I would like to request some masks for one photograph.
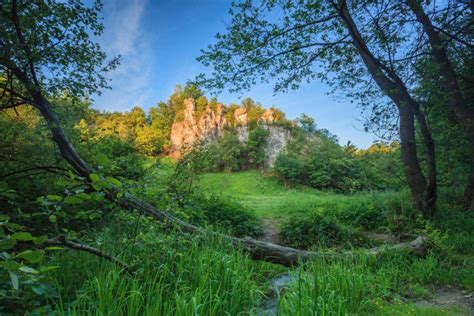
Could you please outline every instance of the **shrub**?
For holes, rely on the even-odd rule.
[[[280,153],[282,154],[278,155],[274,165],[274,170],[278,177],[284,181],[286,187],[292,184],[300,184],[302,181],[302,175],[304,172],[304,165],[301,160],[296,157],[294,157],[285,153]]]
[[[253,129],[252,126],[249,127],[250,129],[248,140],[246,147],[248,158],[249,165],[256,168],[260,168],[264,167],[266,155],[265,149],[269,132],[269,131],[260,125],[256,125]]]
[[[348,227],[341,224],[333,217],[329,216],[325,216],[315,213],[302,218],[298,218],[294,217],[282,225],[280,236],[284,244],[297,248],[306,249],[316,245],[330,246],[343,246],[349,243],[357,243],[361,240],[361,236]]]
[[[360,190],[362,187],[360,166],[357,160],[355,159],[349,154],[343,151],[338,145],[328,142],[319,149],[314,151],[311,156],[308,163],[307,168],[309,174],[309,178],[311,186],[318,189],[332,189],[339,192],[352,192]]]
[[[187,212],[190,216],[192,221],[201,224],[206,223],[224,230],[228,234],[239,237],[249,236],[254,237],[258,236],[262,234],[262,230],[258,222],[257,217],[237,202],[230,200],[225,200],[216,196],[207,197],[202,195],[193,195],[187,199],[184,212]]]

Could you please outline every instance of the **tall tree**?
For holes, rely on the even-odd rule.
[[[264,0],[257,4],[247,0],[235,4],[231,10],[232,20],[225,34],[217,34],[217,43],[209,46],[198,59],[205,65],[214,67],[209,76],[202,75],[196,80],[207,87],[221,90],[228,87],[232,91],[240,91],[248,88],[258,80],[274,83],[275,91],[285,91],[298,88],[302,83],[317,79],[326,81],[337,91],[343,90],[349,98],[358,100],[362,108],[369,111],[368,125],[392,129],[392,123],[398,122],[402,161],[415,205],[426,217],[433,216],[435,209],[437,187],[434,143],[420,103],[413,91],[416,82],[411,62],[417,58],[419,53],[415,48],[417,40],[411,34],[412,26],[405,20],[391,15],[395,10],[400,11],[405,6],[398,1],[340,0],[317,0],[296,2],[291,0],[275,1]],[[426,156],[427,169],[424,174],[417,155],[415,121],[419,126]]]
[[[433,22],[431,17],[426,13],[421,1],[413,0],[408,0],[407,4],[415,16],[427,38],[427,44],[431,48],[431,53],[441,79],[442,87],[447,97],[449,105],[459,121],[465,128],[470,148],[471,161],[470,164],[470,172],[464,195],[467,206],[468,204],[474,210],[474,109],[472,100],[469,102],[465,95],[472,92],[474,86],[474,82],[468,82],[463,92],[461,82],[461,74],[457,72],[448,53],[449,46],[455,46],[466,54],[467,60],[464,67],[470,68],[474,67],[474,46],[472,37],[474,34],[474,4],[471,0],[470,15],[466,12],[469,10],[460,10],[459,4],[447,3],[454,13],[448,13],[449,18],[452,20],[449,26],[455,25],[454,33],[450,32],[444,24],[440,27],[436,27]],[[432,11],[437,9],[436,5],[433,5]],[[431,14],[435,19],[436,13]]]

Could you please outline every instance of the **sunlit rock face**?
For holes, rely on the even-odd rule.
[[[263,114],[261,118],[261,121],[265,123],[270,124],[274,122],[275,120],[275,114],[274,110],[270,109],[267,109]]]
[[[238,125],[243,125],[243,126],[248,124],[248,119],[247,110],[244,108],[239,108],[235,110],[234,113],[235,120]]]
[[[170,138],[171,148],[170,157],[179,158],[183,152],[192,147],[192,145],[199,141],[207,141],[215,139],[221,135],[224,127],[227,123],[224,114],[224,107],[222,104],[218,104],[214,110],[208,107],[205,110],[198,118],[196,112],[195,100],[190,98],[184,101],[185,108],[184,111],[184,120],[174,122],[171,128]]]
[[[225,127],[232,127],[225,117],[225,108],[222,104],[218,104],[214,108],[207,107],[203,113],[197,114],[195,100],[191,98],[184,100],[184,111],[182,120],[174,122],[171,128],[170,139],[170,147],[169,156],[173,158],[178,158],[195,144],[199,142],[211,142],[224,134],[226,130]],[[285,147],[291,137],[290,132],[286,129],[281,127],[269,125],[263,125],[269,132],[266,148],[267,158],[266,165],[271,168],[277,156]],[[234,127],[236,128],[239,141],[243,143],[247,143],[249,135],[247,110],[244,108],[237,108],[233,113],[235,120]],[[274,110],[270,109],[265,111],[259,121],[265,124],[270,124],[275,122]]]

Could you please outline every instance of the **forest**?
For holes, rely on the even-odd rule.
[[[0,0],[0,273],[0,315],[473,315],[474,309],[474,1],[464,0],[429,1],[413,0],[241,0],[231,3],[225,32],[216,32],[214,41],[203,44],[197,62],[209,70],[178,84],[168,98],[149,107],[130,105],[126,111],[98,110],[93,97],[110,88],[110,75],[122,66],[120,56],[108,55],[96,40],[108,32],[102,21],[102,1]],[[365,149],[341,140],[307,113],[292,117],[273,105],[259,103],[257,98],[246,97],[226,105],[218,96],[225,91],[243,95],[260,83],[271,83],[275,93],[290,93],[313,81],[324,82],[336,96],[347,99],[359,108],[365,132],[375,134],[378,140]]]

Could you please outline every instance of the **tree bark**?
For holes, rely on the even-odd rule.
[[[448,56],[439,34],[434,27],[430,19],[423,10],[421,4],[415,0],[408,0],[407,3],[418,21],[422,25],[423,29],[427,36],[431,49],[431,53],[438,66],[441,77],[442,85],[449,99],[449,104],[460,123],[464,126],[470,149],[470,169],[468,181],[465,189],[464,198],[467,206],[474,210],[474,108],[468,104],[463,95],[458,79],[458,77]],[[471,11],[473,8],[473,2],[471,2]]]
[[[419,128],[422,135],[425,147],[426,152],[425,154],[426,158],[427,170],[427,183],[425,189],[423,201],[423,208],[424,216],[429,218],[433,216],[435,211],[436,206],[437,192],[437,172],[436,165],[435,144],[430,131],[428,124],[424,115],[418,107],[418,103],[412,106],[416,109],[414,114],[419,125]]]
[[[392,100],[397,107],[400,115],[400,121],[399,130],[401,146],[401,160],[404,166],[404,171],[411,193],[415,207],[424,217],[428,218],[433,216],[435,212],[436,198],[436,171],[434,151],[434,144],[432,141],[431,135],[423,115],[420,110],[419,103],[412,98],[402,80],[392,71],[383,65],[370,51],[358,29],[349,11],[345,0],[339,0],[337,4],[333,2],[334,6],[347,29],[354,45],[372,77],[381,90]],[[428,185],[417,158],[414,117],[416,116],[421,124],[424,143],[427,151],[429,181]]]

